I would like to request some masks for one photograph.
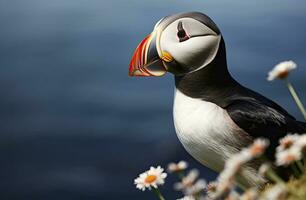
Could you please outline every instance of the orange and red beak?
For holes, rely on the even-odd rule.
[[[162,61],[159,56],[157,46],[157,38],[156,40],[157,35],[154,31],[153,33],[144,38],[140,44],[139,44],[134,53],[130,62],[129,73],[130,76],[161,76],[165,74],[166,73],[166,69]]]

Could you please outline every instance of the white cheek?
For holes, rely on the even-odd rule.
[[[169,49],[169,53],[180,63],[191,68],[198,68],[203,67],[210,63],[214,58],[215,57],[217,52],[218,52],[219,45],[221,38],[220,36],[202,36],[193,38],[181,43],[173,43]]]
[[[208,64],[214,59],[218,50],[221,39],[221,36],[210,35],[208,36],[200,36],[191,38],[183,42],[179,42],[179,41],[176,35],[164,34],[161,38],[160,42],[162,51],[166,51],[170,53],[175,59],[179,63],[183,65],[187,66],[192,69],[199,69],[206,66]],[[170,27],[175,30],[169,30],[168,33],[175,33],[176,29],[174,27]]]

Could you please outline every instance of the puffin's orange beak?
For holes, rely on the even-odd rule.
[[[130,62],[129,73],[130,76],[161,76],[165,74],[166,73],[166,69],[162,62],[162,61],[159,56],[158,53],[156,45],[156,33],[153,32],[153,33],[144,38],[140,44],[139,44],[134,53],[132,57]]]

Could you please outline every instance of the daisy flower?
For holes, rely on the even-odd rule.
[[[225,196],[230,192],[233,187],[234,183],[234,178],[229,179],[220,181],[219,180],[216,191],[214,198],[217,199]]]
[[[225,184],[225,182],[221,183],[216,181],[213,181],[208,184],[206,188],[206,192],[209,200],[221,199],[221,198],[226,196],[230,191],[230,184]]]
[[[250,188],[241,195],[239,200],[257,200],[259,195],[258,190],[254,188]]]
[[[222,185],[224,183],[228,184],[228,183],[232,182],[233,179],[235,179],[235,177],[238,173],[240,170],[242,165],[239,163],[235,164],[237,165],[225,166],[224,170],[220,173],[217,179],[218,181],[218,185],[217,189],[219,190],[220,185]]]
[[[288,149],[298,140],[300,136],[296,134],[289,134],[279,140],[280,145],[276,148],[277,153],[278,152],[283,151]]]
[[[226,199],[226,196],[227,198],[232,188],[231,184],[228,184],[226,186],[223,182],[221,186],[220,187],[218,183],[218,185],[219,189],[215,189],[217,190],[215,192],[211,192],[207,193],[207,195],[209,200],[215,200]]]
[[[227,197],[226,196],[225,200],[240,200],[240,196],[238,192],[234,190],[231,190]]]
[[[188,195],[194,195],[194,196],[199,194],[205,190],[206,186],[206,181],[204,179],[200,179],[196,181],[195,184],[190,187],[186,188],[185,193]]]
[[[216,190],[217,197],[218,196],[223,195],[229,192],[229,191],[233,186],[235,182],[236,176],[241,170],[244,165],[251,160],[260,156],[264,153],[270,142],[266,139],[260,138],[258,138],[247,148],[244,149],[234,155],[226,161],[223,171],[220,173],[217,179],[218,180],[218,184]]]
[[[306,147],[306,134],[301,135],[297,136],[298,138],[294,144],[294,147],[300,148],[301,149],[301,153]]]
[[[209,182],[206,187],[206,192],[208,196],[212,196],[215,192],[216,193],[218,183],[214,181],[213,182]]]
[[[267,174],[271,168],[271,165],[268,163],[263,163],[260,167],[258,171],[258,174],[261,176],[266,177],[267,175]]]
[[[277,78],[284,79],[288,76],[290,71],[291,71],[297,67],[296,63],[290,60],[291,61],[285,61],[278,64],[268,73],[268,77],[267,79],[268,81],[272,81]]]
[[[175,183],[174,188],[177,190],[183,190],[187,189],[187,188],[192,186],[198,177],[199,175],[199,171],[195,169],[191,170],[190,170],[188,174],[184,177],[182,178],[181,182]]]
[[[194,200],[196,199],[192,196],[185,196],[182,198],[176,200]]]
[[[188,166],[188,163],[185,161],[180,161],[177,163],[169,163],[168,168],[168,170],[166,170],[170,173],[175,173],[184,171]]]
[[[264,200],[284,200],[286,198],[287,194],[287,189],[285,185],[283,184],[276,184],[276,185],[272,187],[272,188],[267,191],[261,199]]]
[[[250,153],[247,149],[244,149],[239,152],[240,153],[235,154],[226,161],[223,171],[219,174],[218,178],[218,182],[220,183],[224,182],[229,183],[233,181],[231,180],[236,178],[235,177],[239,172],[244,164],[248,162],[252,159],[252,155]]]
[[[279,152],[276,153],[276,165],[279,166],[287,166],[292,163],[301,159],[302,158],[302,154],[300,150],[300,148],[291,148],[285,151]]]
[[[297,105],[306,120],[306,111],[304,106],[296,92],[293,86],[288,79],[286,79],[289,74],[289,72],[297,67],[297,65],[295,62],[291,61],[284,61],[275,66],[268,74],[268,81],[271,81],[277,78],[284,79],[285,79],[288,89]]]
[[[167,174],[163,172],[165,170],[159,166],[157,168],[153,167],[149,167],[151,168],[147,171],[141,174],[134,180],[134,184],[137,186],[135,187],[143,191],[147,188],[150,189],[153,187],[154,188],[158,188],[158,185],[163,185],[167,176]]]
[[[229,158],[226,163],[226,166],[229,166],[242,165],[250,161],[253,157],[252,153],[249,149],[245,148],[246,149],[243,149]]]
[[[275,182],[276,183],[284,183],[283,179],[280,177],[278,175],[273,169],[270,163],[264,163],[259,167],[258,174],[261,176]]]
[[[228,172],[223,170],[221,174],[218,176],[217,181],[212,184],[212,183],[209,184],[207,188],[207,192],[208,196],[212,199],[219,199],[228,195],[232,188],[233,188],[235,179],[235,175],[233,175]]]
[[[261,156],[265,151],[266,149],[269,145],[269,140],[262,138],[257,138],[259,139],[255,139],[255,141],[250,145],[248,149],[250,153],[254,158],[257,157]]]

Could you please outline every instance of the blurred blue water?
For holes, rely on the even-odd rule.
[[[163,16],[182,11],[201,11],[212,17],[221,29],[227,45],[228,62],[233,76],[243,84],[275,100],[299,119],[302,118],[282,82],[269,83],[265,80],[267,71],[277,62],[287,59],[294,59],[300,67],[290,75],[303,100],[306,101],[306,56],[306,2],[296,0],[272,1],[230,1],[160,0],[156,1],[122,0],[109,1],[97,0],[60,0],[49,1],[43,0],[0,0],[0,7],[0,124],[0,160],[0,193],[3,199],[132,199],[155,199],[151,194],[138,192],[132,184],[134,177],[149,166],[184,159],[190,160],[194,166],[199,167],[185,152],[177,140],[172,123],[173,77],[169,75],[159,78],[134,79],[127,76],[128,63],[134,49],[140,40],[151,31],[154,24]],[[202,166],[203,177],[210,179],[215,175]],[[175,195],[170,192],[172,183],[168,183],[164,191],[174,199]]]

